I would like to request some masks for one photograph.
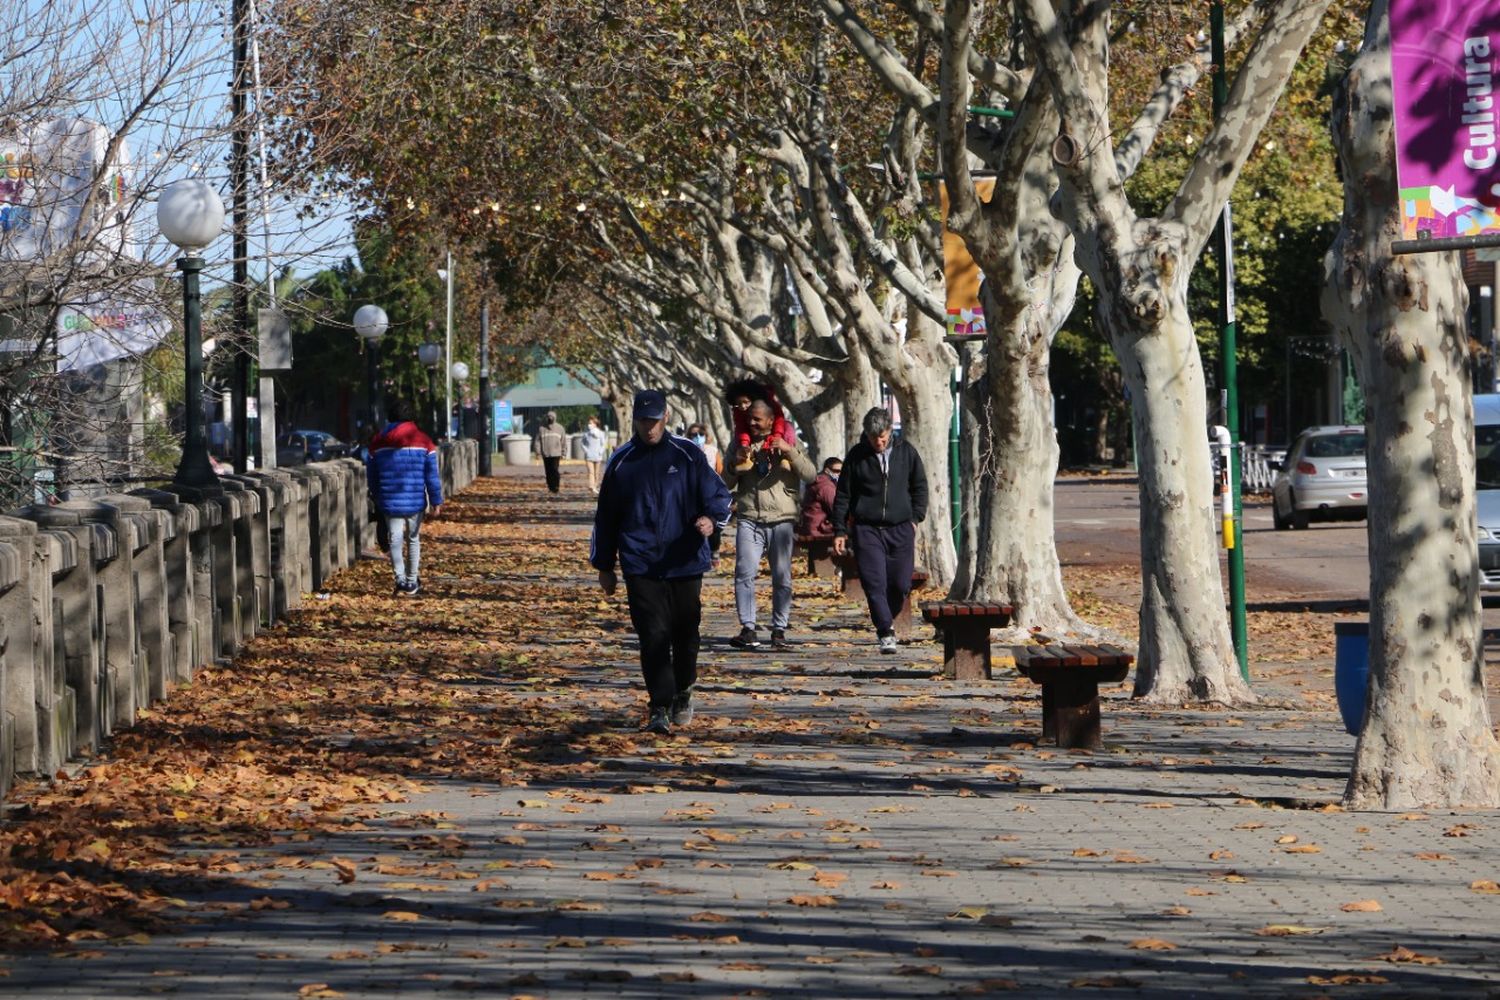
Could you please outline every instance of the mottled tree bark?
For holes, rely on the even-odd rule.
[[[1370,673],[1364,722],[1344,800],[1352,808],[1393,809],[1500,805],[1500,748],[1491,729],[1482,681],[1483,647],[1479,614],[1473,421],[1465,324],[1466,293],[1456,253],[1391,254],[1391,242],[1401,236],[1401,208],[1396,185],[1389,27],[1385,0],[1376,0],[1369,15],[1364,46],[1337,94],[1331,125],[1345,180],[1345,208],[1340,232],[1328,256],[1324,311],[1355,357],[1367,402],[1370,582]]]

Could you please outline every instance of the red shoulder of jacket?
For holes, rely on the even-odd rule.
[[[377,436],[372,442],[371,449],[376,450],[386,448],[421,448],[431,451],[436,450],[436,444],[413,422],[408,421],[396,425]]]

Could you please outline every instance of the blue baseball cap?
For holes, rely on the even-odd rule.
[[[634,419],[658,420],[664,418],[667,407],[666,395],[657,390],[648,389],[639,391],[634,397],[633,408],[633,415]]]

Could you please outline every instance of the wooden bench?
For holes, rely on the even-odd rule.
[[[1075,645],[1051,643],[1013,647],[1018,670],[1043,687],[1043,738],[1055,740],[1059,747],[1067,749],[1096,749],[1102,744],[1098,686],[1102,683],[1116,683],[1126,678],[1134,657],[1124,650],[1110,645]]]
[[[1013,610],[1007,605],[988,602],[962,601],[921,602],[922,619],[935,627],[944,644],[944,677],[959,680],[984,680],[991,676],[990,629],[1008,626]]]
[[[914,567],[911,586],[901,607],[894,615],[893,624],[898,634],[903,637],[909,636],[912,630],[912,593],[925,588],[930,575],[923,569]]]
[[[806,555],[807,575],[820,578],[833,578],[837,572],[832,551],[833,536],[811,536],[798,534],[794,536],[794,549]]]
[[[844,596],[856,601],[863,600],[864,593],[858,572],[857,563],[851,546],[842,554],[833,554],[830,558],[838,573],[840,584],[840,593]]]

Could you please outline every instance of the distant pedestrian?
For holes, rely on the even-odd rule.
[[[821,471],[815,480],[804,492],[796,534],[817,538],[832,538],[834,533],[832,514],[836,496],[837,486],[844,460],[836,455],[825,460]]]
[[[593,495],[598,495],[602,476],[602,469],[607,443],[607,436],[597,416],[590,416],[583,434],[583,451],[588,473],[589,487]]]
[[[882,654],[898,652],[893,619],[909,595],[914,564],[915,524],[923,522],[929,498],[924,465],[917,450],[906,440],[892,440],[892,419],[888,410],[873,407],[863,418],[863,435],[847,454],[837,485],[833,514],[834,552],[842,556],[851,542],[859,575]]]
[[[633,438],[616,449],[606,467],[597,506],[590,556],[604,594],[612,595],[617,588],[616,561],[624,578],[632,622],[639,639],[641,667],[648,693],[647,731],[667,735],[673,725],[686,725],[693,718],[692,695],[696,681],[700,634],[702,577],[709,567],[708,535],[728,521],[731,500],[727,488],[709,466],[703,452],[689,441],[666,433],[668,409],[663,392],[642,389],[633,399]]]
[[[409,403],[399,399],[391,402],[388,409],[390,423],[372,440],[367,467],[367,481],[376,508],[384,519],[388,531],[390,557],[395,577],[395,593],[399,596],[413,596],[419,592],[420,551],[420,531],[425,513],[430,505],[431,517],[437,517],[443,500],[435,444],[412,420],[413,411]]]
[[[813,481],[817,471],[803,450],[773,431],[776,419],[774,408],[765,400],[755,400],[747,412],[748,446],[740,448],[723,479],[734,493],[737,522],[735,566],[735,599],[742,631],[730,641],[733,646],[744,649],[759,648],[755,583],[763,554],[769,563],[772,581],[771,644],[777,651],[788,648],[786,636],[792,602],[791,560],[801,483]]]
[[[723,464],[722,455],[705,426],[700,423],[694,423],[687,428],[687,437],[703,450],[711,466],[718,475],[723,473]]]
[[[566,429],[558,420],[555,412],[548,410],[543,423],[536,433],[535,448],[542,458],[548,490],[556,495],[560,490],[560,464],[567,450],[568,436]]]

